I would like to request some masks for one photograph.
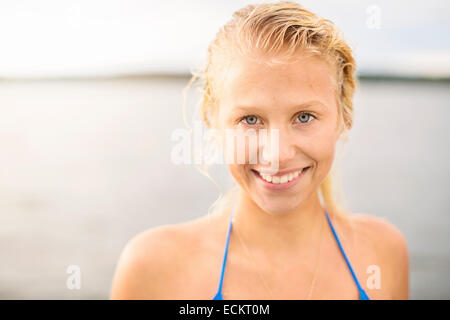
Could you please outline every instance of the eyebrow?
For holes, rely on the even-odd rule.
[[[326,109],[327,107],[321,101],[317,100],[310,100],[297,105],[292,105],[294,106],[289,107],[289,109],[297,109],[307,107],[317,106],[321,108],[322,109]],[[247,105],[249,106],[243,105],[238,105],[234,107],[233,111],[243,110],[244,111],[252,111],[252,110],[256,111],[262,109],[261,107],[252,105]]]

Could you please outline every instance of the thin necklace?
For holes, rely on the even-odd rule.
[[[313,290],[314,290],[317,277],[317,272],[319,264],[319,260],[321,248],[322,241],[323,219],[322,220],[320,228],[319,241],[316,259],[315,263],[315,267],[312,280],[309,288],[306,300],[310,300]],[[236,228],[234,228],[238,237],[239,241],[244,248],[246,254],[253,262],[256,261],[250,251],[245,244]],[[258,270],[258,268],[255,268],[257,273],[265,288],[269,293],[272,300],[275,300],[273,292],[268,285],[264,278]],[[235,222],[235,217],[232,217],[232,222]]]
[[[313,290],[314,290],[317,277],[317,272],[319,265],[322,240],[322,231],[324,222],[322,218],[321,226],[320,226],[319,245],[318,251],[315,264],[315,269],[311,283],[308,295],[307,296],[307,300],[310,300]]]

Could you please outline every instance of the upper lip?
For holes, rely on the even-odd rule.
[[[278,173],[272,173],[268,170],[264,170],[252,169],[262,174],[266,174],[274,176],[282,176],[290,173],[293,172],[299,171],[303,169],[304,168],[309,167],[307,166],[303,167],[301,167],[292,169],[288,169],[279,171],[276,172]]]

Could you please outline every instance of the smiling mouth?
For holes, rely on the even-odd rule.
[[[252,169],[252,170],[256,175],[267,183],[269,183],[273,185],[285,185],[289,184],[293,181],[298,180],[300,176],[302,176],[310,167],[310,166],[304,168],[300,170],[294,171],[284,175],[276,175],[264,174]]]

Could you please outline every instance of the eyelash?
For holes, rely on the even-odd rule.
[[[313,119],[317,119],[314,115],[308,112],[302,112],[298,114],[297,114],[295,118],[296,119],[298,119],[299,116],[304,114],[308,115]],[[249,116],[245,116],[240,119],[239,122],[240,123],[246,119],[250,117],[256,117],[259,121],[259,118],[257,116],[253,115],[247,115]],[[257,124],[253,124],[244,123],[244,125],[251,126],[253,126]],[[307,121],[309,122],[300,122],[298,123],[307,124],[311,122],[312,121]]]

